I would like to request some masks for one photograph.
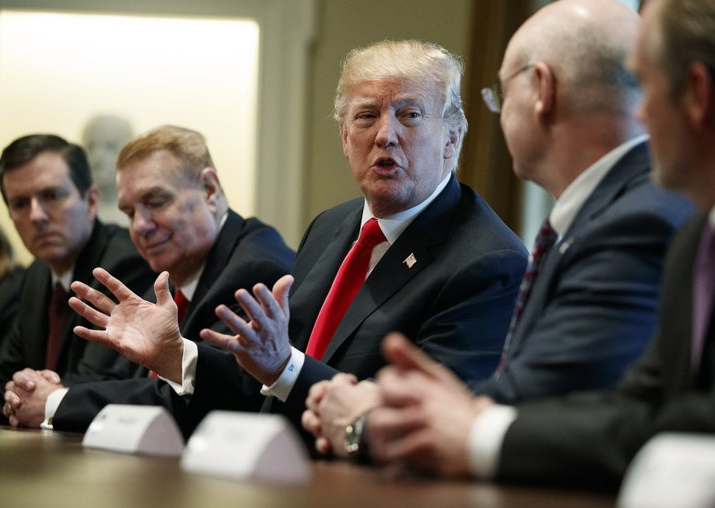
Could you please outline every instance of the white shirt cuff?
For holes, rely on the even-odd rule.
[[[261,394],[265,396],[273,396],[285,403],[292,389],[295,384],[304,364],[305,354],[291,346],[291,358],[277,380],[270,386],[262,385]]]
[[[45,420],[40,425],[40,429],[51,430],[53,429],[52,420],[57,410],[68,390],[68,388],[60,388],[50,393],[46,399],[45,408]]]
[[[490,479],[495,476],[499,463],[499,458],[504,438],[509,427],[517,417],[517,409],[511,406],[495,405],[487,408],[475,419],[471,427],[468,440],[468,459],[470,471],[474,476],[485,479]]]
[[[194,394],[197,363],[198,359],[198,348],[195,342],[186,339],[182,337],[183,344],[182,369],[182,383],[179,384],[159,376],[163,380],[180,396],[188,395],[190,396]]]

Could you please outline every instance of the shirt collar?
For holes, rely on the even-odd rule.
[[[447,185],[452,175],[451,171],[439,184],[429,197],[419,204],[411,208],[386,217],[377,219],[382,231],[390,245],[394,243],[400,235],[409,225],[428,205],[432,203],[441,192]],[[361,220],[361,229],[368,220],[374,217],[368,206],[367,201],[365,201]]]
[[[566,189],[561,195],[554,206],[550,214],[549,219],[552,227],[560,237],[568,230],[580,209],[594,190],[614,165],[629,151],[635,146],[647,140],[649,135],[644,134],[635,137],[613,149],[598,160],[577,177]]]
[[[65,291],[68,293],[70,292],[70,285],[73,279],[72,278],[74,270],[74,264],[70,269],[59,275],[58,275],[51,271],[51,279],[53,287],[59,282]]]

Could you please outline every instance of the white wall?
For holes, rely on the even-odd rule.
[[[95,114],[111,114],[126,118],[137,133],[167,123],[190,127],[205,134],[231,205],[246,216],[255,214],[254,199],[255,195],[259,29],[256,21],[240,19],[197,19],[51,13],[46,12],[0,11],[0,119],[0,145],[4,146],[21,135],[40,132],[54,133],[81,144],[83,129],[88,119]],[[9,233],[13,228],[6,214],[0,213],[3,229]],[[20,247],[23,261],[30,255]]]
[[[0,13],[6,10],[27,11],[33,10],[85,14],[119,14],[127,16],[170,17],[226,20],[239,18],[254,20],[258,26],[257,81],[234,75],[226,80],[216,79],[210,71],[196,87],[182,85],[184,78],[216,60],[213,49],[225,50],[226,40],[216,40],[211,50],[196,53],[192,46],[205,36],[190,29],[182,30],[189,52],[195,55],[181,72],[174,71],[170,79],[164,80],[167,106],[157,113],[157,119],[151,122],[138,113],[134,128],[138,131],[160,123],[175,122],[200,130],[205,134],[231,202],[240,212],[256,215],[279,230],[290,245],[297,246],[304,227],[302,219],[305,194],[303,182],[305,170],[306,78],[316,19],[314,0],[170,0],[143,0],[139,3],[120,0],[0,0]],[[242,87],[256,87],[258,101],[254,111],[246,113],[230,101],[215,100],[220,104],[195,108],[195,115],[188,118],[186,103],[197,97],[204,104],[213,100],[219,89]],[[154,87],[154,77],[121,75],[115,79],[121,84],[138,82],[142,92]],[[136,51],[156,51],[160,62],[166,53],[175,50],[159,40],[140,45]],[[79,122],[69,126],[69,119],[57,117],[52,119],[67,127],[67,137],[77,140],[80,134]],[[35,98],[39,98],[61,84],[54,78],[35,87]],[[254,160],[253,178],[242,176],[236,169],[249,163],[252,156]],[[224,62],[242,57],[246,47],[233,45],[234,56],[222,57]],[[255,116],[251,130],[245,130],[244,118],[230,118],[237,111],[237,116]],[[131,30],[120,37],[125,46],[138,35]],[[35,130],[48,131],[55,125],[48,121]],[[243,149],[241,143],[252,138],[252,149]],[[8,216],[0,204],[0,223]],[[74,97],[66,102],[71,110],[77,101]],[[0,124],[13,123],[4,113]],[[24,108],[15,115],[18,119],[26,113]],[[153,103],[144,108],[147,113],[154,108]],[[121,107],[126,99],[114,101]],[[227,146],[221,139],[231,139]],[[33,62],[23,61],[26,67]],[[94,63],[86,65],[93,70]]]

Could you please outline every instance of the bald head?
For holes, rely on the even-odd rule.
[[[565,103],[581,111],[595,109],[628,112],[632,111],[638,101],[639,93],[637,80],[624,66],[625,59],[635,40],[639,19],[637,14],[617,0],[559,0],[543,8],[523,24],[510,41],[504,60],[517,61],[521,65],[531,62],[542,61],[551,67],[558,81]]]

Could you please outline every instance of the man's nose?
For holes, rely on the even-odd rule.
[[[155,229],[155,225],[150,212],[142,208],[135,210],[131,220],[131,227],[135,232],[137,234],[141,236],[145,236]]]
[[[642,123],[645,123],[646,119],[645,114],[643,99],[641,98],[638,102],[635,109],[634,114],[635,118]]]
[[[48,216],[44,207],[41,201],[38,197],[34,196],[30,200],[30,217],[31,221],[36,223],[48,221]]]
[[[392,114],[386,114],[379,117],[378,122],[378,131],[376,137],[376,144],[381,147],[393,146],[398,144],[398,137],[397,130],[399,127],[399,122]]]

